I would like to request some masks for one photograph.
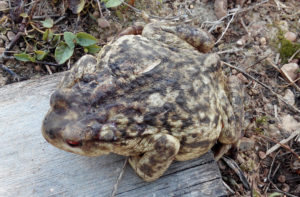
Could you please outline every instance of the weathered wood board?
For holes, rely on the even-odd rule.
[[[40,197],[53,196],[74,196],[78,197],[82,196],[86,197],[93,196],[110,196],[114,185],[124,163],[124,157],[112,154],[106,156],[91,158],[80,156],[62,151],[47,143],[41,135],[41,122],[49,107],[49,97],[61,79],[62,74],[57,74],[36,80],[31,80],[17,83],[0,88],[0,196],[6,197],[25,196],[36,196]],[[168,171],[158,181],[147,183],[141,180],[127,164],[124,175],[120,182],[116,195],[117,197],[142,196],[226,196],[226,191],[221,182],[220,173],[211,153],[207,153],[202,157],[198,159],[185,162],[177,162],[173,163]]]

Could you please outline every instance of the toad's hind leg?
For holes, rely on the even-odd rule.
[[[228,117],[228,119],[227,120],[223,120],[224,126],[218,140],[222,144],[217,149],[215,153],[215,159],[217,160],[221,158],[230,148],[236,149],[239,145],[239,140],[242,135],[242,131],[244,119],[244,110],[243,101],[244,93],[243,88],[239,80],[236,76],[230,76],[228,79],[228,88],[227,93],[231,106],[223,106],[223,108],[227,112],[225,112],[227,116],[222,116],[224,117]]]
[[[145,147],[146,152],[141,156],[130,156],[129,162],[138,175],[146,181],[153,181],[158,178],[167,170],[169,166],[172,162],[179,151],[180,145],[179,140],[174,137],[170,135],[166,134],[156,134],[146,138],[142,140],[140,146]]]

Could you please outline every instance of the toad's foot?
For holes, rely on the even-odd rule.
[[[130,156],[129,162],[138,175],[146,181],[153,181],[161,176],[166,170],[172,162],[179,151],[180,145],[179,140],[174,137],[170,135],[166,134],[155,134],[157,135],[150,136],[142,140],[141,144],[146,147],[147,152],[146,152],[141,156]]]

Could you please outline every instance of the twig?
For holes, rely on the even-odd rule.
[[[52,75],[53,74],[49,66],[50,65],[45,65],[46,68],[49,74]]]
[[[48,17],[52,17],[50,18],[57,17],[61,17],[61,15],[55,14],[53,15],[49,15],[37,16],[33,16],[32,19],[35,20],[44,19]]]
[[[248,181],[243,172],[240,168],[235,161],[227,157],[223,156],[221,159],[237,174],[242,183],[245,188],[245,189],[249,190],[251,189]]]
[[[227,183],[222,180],[223,185],[225,186],[228,191],[232,194],[235,194],[234,190],[231,189],[229,185],[225,184]]]
[[[279,142],[278,141],[263,135],[257,135],[269,141],[271,141],[277,144],[278,144],[285,149],[289,151],[296,156],[296,157],[300,162],[300,158],[299,155],[288,146]]]
[[[120,181],[122,178],[125,171],[125,168],[128,162],[128,157],[127,157],[124,162],[123,166],[121,170],[117,180],[113,188],[113,190],[111,194],[111,197],[114,197],[117,191],[118,186]]]
[[[10,69],[4,65],[2,64],[0,64],[0,68],[8,73],[15,79],[18,81],[20,81],[20,79],[21,79],[19,75],[18,75]]]
[[[246,11],[254,9],[254,8],[259,6],[263,4],[268,2],[270,0],[265,0],[261,2],[247,8],[242,9],[240,8],[238,9],[236,8],[232,10],[229,10],[228,14],[225,16],[216,21],[210,22],[212,21],[207,21],[203,22],[201,26],[206,23],[213,24],[211,28],[210,27],[209,32],[213,31],[217,25],[221,24],[222,22],[223,24],[223,20],[233,15],[234,14],[238,14],[242,12],[246,12]]]
[[[54,25],[58,24],[60,22],[66,18],[66,15],[64,15],[60,17],[55,21],[54,20]]]
[[[296,196],[291,194],[283,191],[278,188],[273,182],[271,182],[272,186],[276,188],[271,191],[275,191],[283,194],[290,197],[298,197]]]
[[[5,49],[4,53],[5,55],[6,51],[10,51],[15,45],[20,38],[20,37],[24,35],[24,33],[22,32],[18,32],[17,34],[11,42],[9,43]]]
[[[222,61],[223,64],[229,67],[233,68],[242,73],[249,78],[255,81],[262,86],[269,90],[273,95],[277,96],[278,99],[284,103],[292,110],[297,113],[300,113],[300,110],[286,102],[280,95],[275,92],[268,86],[256,79],[241,69],[226,62],[224,62]]]
[[[300,135],[300,129],[299,129],[295,131],[289,136],[289,137],[280,141],[279,144],[274,145],[274,146],[267,150],[266,155],[266,156],[277,150],[280,146],[280,145],[281,144],[284,144],[288,142],[295,137],[295,136]]]
[[[269,171],[267,176],[267,180],[269,181],[267,188],[266,187],[264,192],[265,194],[268,190],[270,185],[271,179],[271,174],[272,170],[275,160],[278,155],[280,151],[277,151],[277,152],[273,158],[271,163]]]
[[[243,50],[244,49],[236,48],[235,49],[231,49],[223,51],[221,51],[215,52],[218,54],[231,53],[235,53]]]
[[[288,62],[291,62],[294,58],[300,51],[300,47],[289,59]]]
[[[41,61],[35,61],[34,63],[47,65],[52,66],[56,66],[57,67],[62,66],[62,64],[58,64],[49,62]]]
[[[300,91],[300,89],[297,84],[293,83],[293,80],[291,79],[290,78],[287,74],[280,69],[268,58],[267,60],[270,65],[276,69],[280,74],[281,72],[281,75],[285,77],[297,91]]]
[[[298,78],[291,82],[285,85],[279,86],[280,87],[286,88],[287,87],[292,85],[292,86],[295,85],[296,82],[300,80],[300,77],[298,77]],[[294,86],[294,87],[295,87],[296,86]]]
[[[245,70],[246,70],[256,65],[261,62],[265,59],[269,57],[270,55],[270,54],[266,56],[261,58],[251,65],[245,68]]]
[[[250,35],[251,35],[248,29],[248,28],[245,24],[243,18],[240,18],[240,21],[243,27],[249,36]]]
[[[227,31],[234,18],[237,13],[238,12],[234,12],[232,15],[231,19],[230,20],[227,24],[226,28],[225,29],[222,33],[218,40],[215,42],[215,45],[220,42],[220,41],[223,37]]]
[[[99,10],[101,18],[104,18],[102,11],[100,2],[98,1],[100,0],[96,0],[96,1],[98,5]]]

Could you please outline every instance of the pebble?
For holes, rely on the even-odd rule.
[[[266,38],[265,37],[261,37],[260,40],[259,40],[261,45],[266,45],[267,43]]]
[[[286,88],[285,93],[283,98],[288,104],[293,105],[295,104],[295,96],[293,92],[289,89],[287,89]]]
[[[217,17],[219,19],[227,15],[227,0],[215,0],[214,7],[215,14]]]
[[[3,10],[3,12],[8,12],[9,10],[8,11],[9,6],[7,2],[8,1],[0,1],[0,10]]]
[[[285,39],[286,39],[292,42],[296,41],[297,35],[295,33],[291,32],[286,32],[284,35]]]
[[[92,15],[96,18],[99,18],[100,17],[100,13],[98,11],[94,11]]]
[[[289,78],[290,81],[295,81],[293,80],[297,79],[297,71],[299,68],[298,64],[296,63],[287,63],[289,64],[285,64],[281,67],[281,71],[285,74],[287,78]]]
[[[15,37],[16,36],[14,32],[10,31],[8,31],[7,33],[7,37],[11,42]]]
[[[35,65],[34,68],[35,71],[40,72],[41,70],[41,66],[39,65]]]
[[[97,21],[99,27],[104,28],[110,27],[110,24],[106,19],[102,18],[98,18]]]
[[[282,187],[282,190],[285,192],[289,192],[290,190],[290,186],[288,184],[284,183]]]
[[[286,181],[286,177],[284,175],[280,175],[277,180],[282,183],[284,183]]]
[[[2,55],[2,54],[5,50],[5,48],[1,47],[0,48],[0,55]]]

